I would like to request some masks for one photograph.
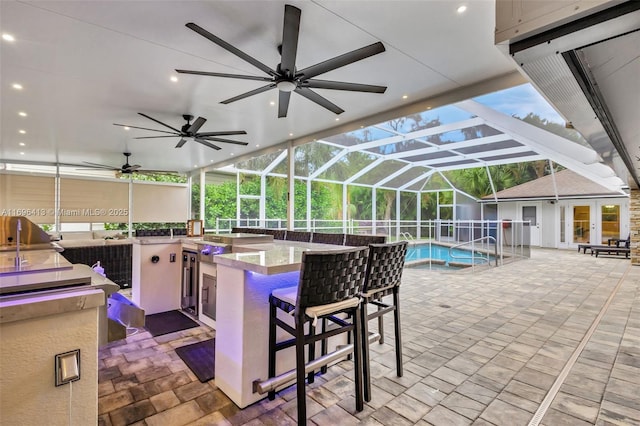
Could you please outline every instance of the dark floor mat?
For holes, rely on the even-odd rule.
[[[177,310],[169,311],[145,316],[145,327],[150,333],[154,337],[174,332],[191,328],[198,327],[198,323],[188,317],[184,314]]]
[[[215,362],[215,339],[211,339],[204,341],[176,348],[175,351],[202,383],[204,383],[214,378],[215,374],[214,366]]]

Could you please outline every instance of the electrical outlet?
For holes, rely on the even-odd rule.
[[[80,379],[80,349],[76,349],[68,352],[55,355],[55,385],[60,386]]]
[[[176,253],[170,253],[170,262],[176,262]]]

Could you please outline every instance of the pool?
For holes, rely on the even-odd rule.
[[[429,267],[429,262],[445,266],[446,268],[453,267],[461,268],[459,267],[471,266],[472,262],[471,256],[471,252],[467,250],[457,249],[452,250],[454,257],[450,256],[450,247],[436,244],[421,244],[413,246],[408,246],[405,261],[410,264],[419,265],[425,267]],[[475,258],[475,264],[486,264],[486,255],[476,251],[476,255],[480,256],[480,258]],[[489,256],[490,261],[494,261],[494,256]]]

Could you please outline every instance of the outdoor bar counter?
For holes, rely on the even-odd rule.
[[[253,392],[253,381],[267,379],[269,306],[269,294],[276,288],[295,286],[298,282],[302,253],[311,250],[341,250],[346,246],[302,242],[273,240],[273,243],[255,244],[233,247],[234,253],[214,256],[217,267],[217,280],[215,372],[215,384],[241,408],[245,407],[267,396]],[[295,365],[295,351],[293,347],[278,353],[276,370],[277,374],[293,369]]]

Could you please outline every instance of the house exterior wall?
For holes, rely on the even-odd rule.
[[[636,189],[632,189],[630,192],[630,231],[631,243],[630,245],[631,249],[630,256],[632,265],[640,265],[640,249],[639,245],[640,241],[640,190]]]
[[[577,199],[568,199],[553,203],[549,200],[538,201],[540,208],[539,218],[540,222],[540,247],[551,248],[574,248],[577,244],[569,244],[571,237],[571,208],[576,205],[592,205],[593,215],[592,222],[596,223],[594,231],[601,233],[600,227],[602,206],[612,204],[620,204],[620,238],[624,238],[631,233],[632,237],[632,247],[634,247],[633,240],[635,234],[636,246],[640,243],[640,190],[632,191],[631,202],[627,197],[611,198]],[[532,202],[514,201],[500,201],[498,205],[498,219],[522,220],[522,205],[534,204]],[[560,225],[560,210],[561,206],[565,208],[565,219],[567,223],[565,227],[565,241],[561,241],[560,236],[561,232]],[[635,250],[637,264],[640,264],[640,247],[636,247],[632,252],[632,259]],[[599,241],[599,236],[593,236],[590,243],[608,243],[605,241]]]

